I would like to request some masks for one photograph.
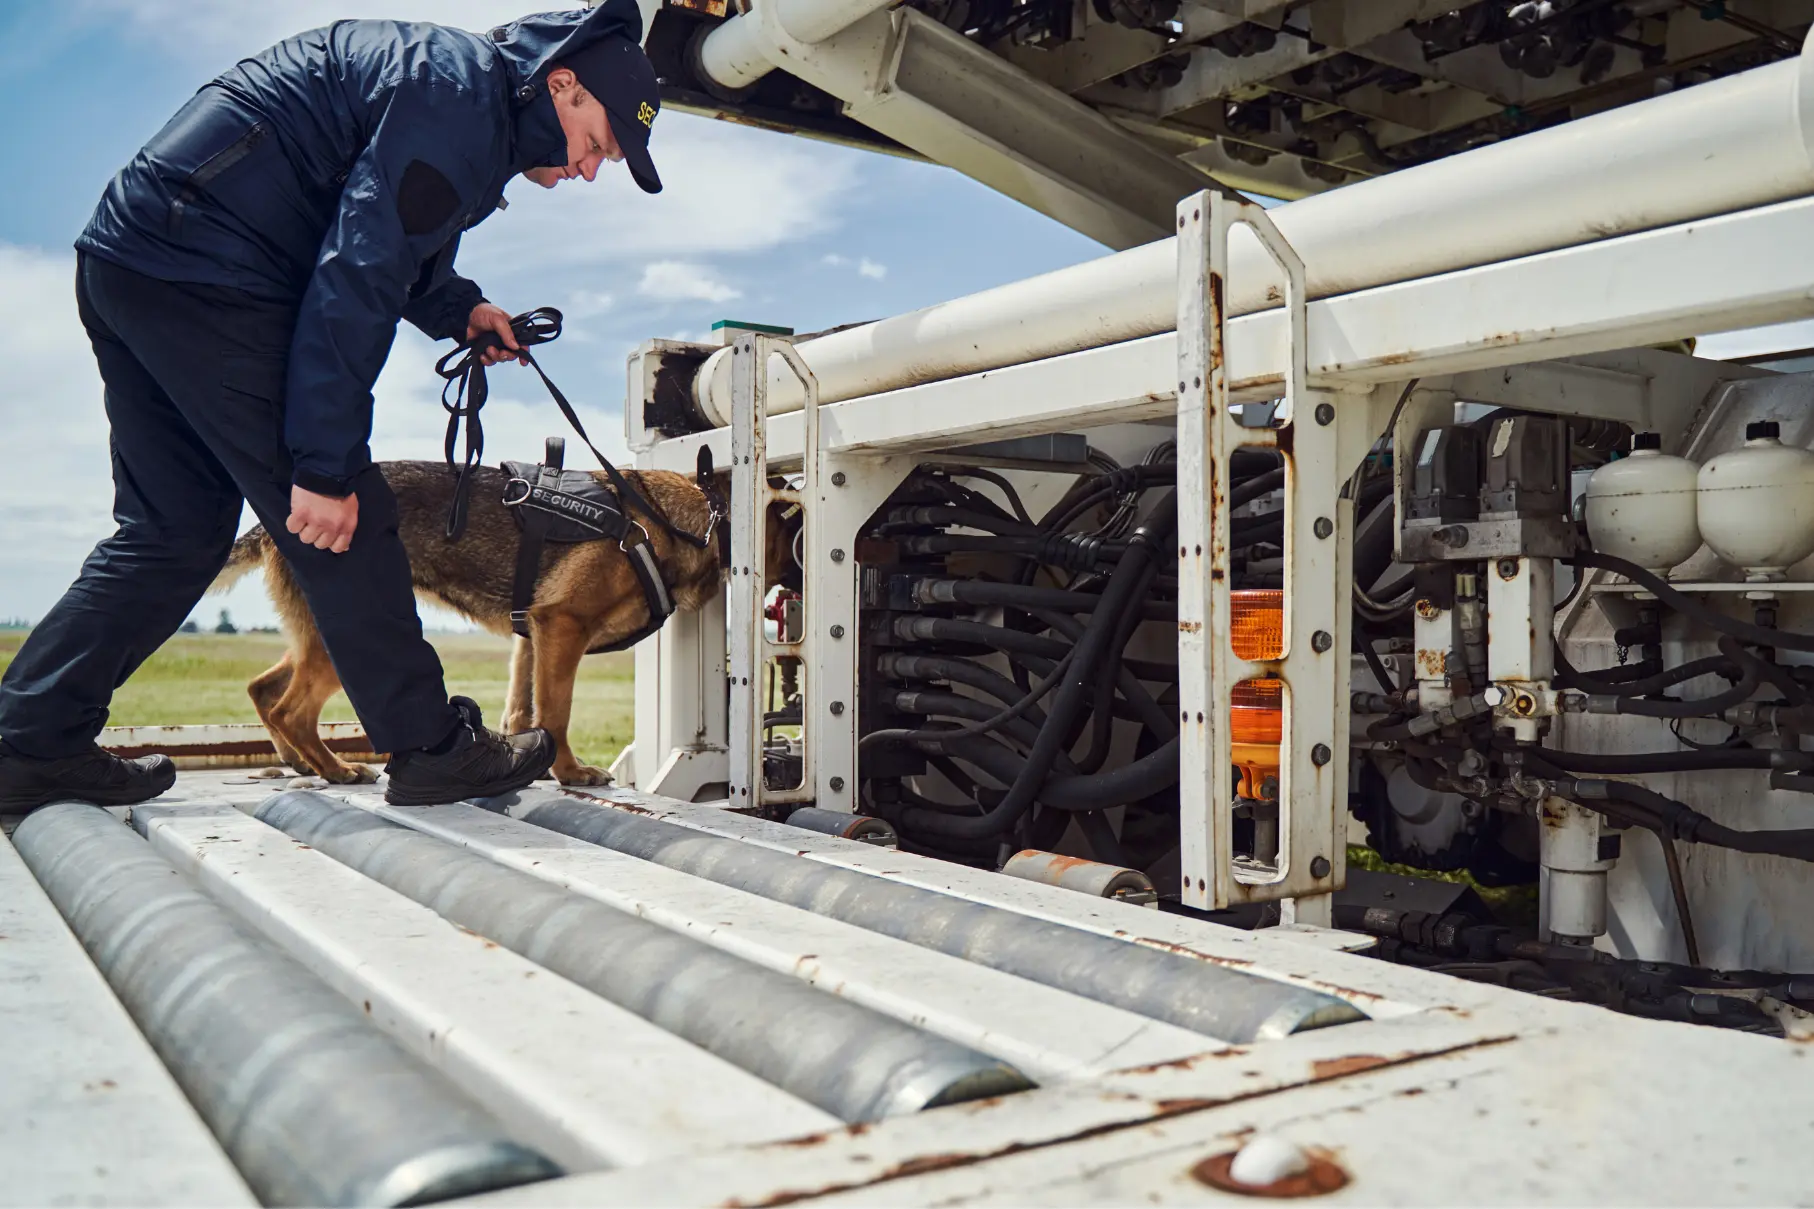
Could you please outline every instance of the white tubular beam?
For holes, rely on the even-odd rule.
[[[889,7],[895,0],[761,0],[761,7],[731,18],[706,35],[699,47],[699,66],[720,88],[739,89],[753,85],[787,58],[785,50],[773,44],[789,39],[806,44],[821,42],[873,13]]]
[[[251,1193],[8,841],[0,835],[0,1005],[6,1070],[0,1089],[0,1205],[255,1205]]]
[[[702,1150],[796,1136],[838,1124],[836,1119],[513,953],[440,918],[436,914],[229,806],[136,807],[134,817],[155,849],[246,922],[353,1002],[365,1004],[377,1024],[417,1056],[440,1069],[521,1135],[571,1170],[625,1166]]]
[[[1277,207],[1271,218],[1307,265],[1309,295],[1324,298],[1758,206],[1814,193],[1814,82],[1804,83],[1814,56],[1797,58]],[[821,403],[831,403],[1170,331],[1175,325],[1176,240],[1169,240],[797,345],[819,382]],[[1229,315],[1240,315],[1279,305],[1278,273],[1252,235],[1237,231],[1231,241]],[[706,416],[722,426],[730,417],[729,357],[722,352],[707,362],[695,383],[695,396]],[[777,367],[771,367],[772,414],[799,407],[799,387]]]
[[[1542,407],[1544,392],[1506,392],[1502,367],[1640,346],[1695,334],[1814,317],[1814,276],[1795,250],[1814,243],[1814,199],[1805,199],[1314,302],[1308,308],[1308,372],[1312,383],[1365,385],[1485,370],[1465,382],[1470,400]],[[821,447],[829,451],[907,452],[943,449],[971,442],[1172,415],[1176,385],[1175,337],[1169,333],[824,406]],[[1287,333],[1282,308],[1236,318],[1226,329],[1231,396],[1237,402],[1276,397],[1283,379]],[[710,445],[719,461],[729,456],[728,432],[721,429],[658,443],[642,462],[648,468],[691,472],[699,445]],[[1604,388],[1556,391],[1550,396],[1557,409],[1637,422],[1630,410],[1607,411]],[[776,465],[797,463],[801,446],[799,417],[790,413],[770,420],[768,455]],[[1534,366],[1513,373],[1549,373]],[[1636,398],[1624,389],[1613,398]]]
[[[1095,1077],[1115,1069],[1165,1062],[1226,1048],[1223,1043],[1153,1020],[566,836],[468,805],[399,809],[362,797],[358,803],[385,817],[743,958],[1013,1063],[1043,1084]]]

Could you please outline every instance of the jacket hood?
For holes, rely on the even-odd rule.
[[[593,9],[532,14],[489,31],[489,37],[512,74],[512,93],[518,104],[526,104],[537,91],[551,68],[562,59],[608,36],[623,36],[640,43],[643,35],[642,13],[635,0],[606,0]]]

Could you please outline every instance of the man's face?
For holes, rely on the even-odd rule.
[[[591,182],[604,162],[620,162],[624,154],[616,141],[606,109],[581,86],[573,72],[565,68],[558,68],[549,74],[547,86],[567,142],[567,163],[565,167],[538,167],[525,170],[523,175],[542,188],[551,188],[563,181],[578,178]]]

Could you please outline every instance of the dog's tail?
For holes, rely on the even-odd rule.
[[[270,544],[269,538],[261,525],[254,527],[235,541],[226,563],[209,588],[211,594],[227,591],[246,575],[261,567]]]

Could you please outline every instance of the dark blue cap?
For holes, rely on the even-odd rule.
[[[624,161],[638,185],[647,193],[659,193],[663,187],[649,153],[648,144],[661,103],[659,81],[652,63],[636,41],[620,35],[609,35],[560,60],[557,65],[572,70],[584,88],[601,102],[609,116],[613,134],[624,155]]]

